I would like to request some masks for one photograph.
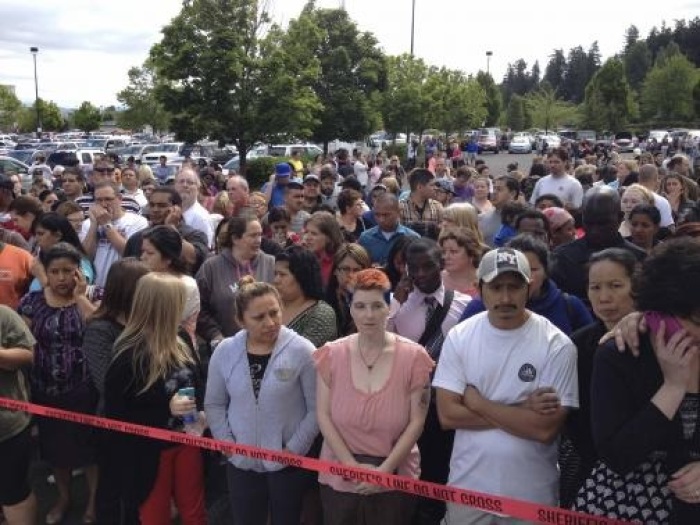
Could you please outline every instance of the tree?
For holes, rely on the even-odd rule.
[[[647,45],[646,41],[642,40],[634,43],[627,47],[624,56],[625,71],[629,84],[633,89],[638,90],[641,86],[651,66],[651,54]]]
[[[639,29],[635,25],[631,25],[625,32],[625,40],[624,53],[627,54],[632,46],[636,44],[639,40]]]
[[[587,126],[593,129],[619,131],[624,129],[634,112],[634,106],[632,92],[626,79],[624,64],[619,58],[610,58],[594,76],[585,89],[585,102],[583,106],[584,121]]]
[[[553,130],[560,125],[564,123],[571,123],[577,121],[577,115],[576,108],[573,104],[557,99],[554,89],[550,86],[548,82],[543,82],[537,92],[529,94],[526,98],[527,107],[532,118],[532,125],[536,127],[545,129],[547,131]]]
[[[700,119],[700,79],[698,81],[693,89],[692,95],[696,119]]]
[[[513,130],[518,131],[526,129],[526,119],[525,115],[526,111],[525,99],[519,95],[515,94],[511,98],[507,108],[506,119],[506,123],[509,128]]]
[[[501,115],[502,107],[502,99],[500,91],[497,87],[490,73],[479,71],[476,78],[477,81],[483,90],[486,97],[486,111],[485,126],[492,126],[496,125]]]
[[[385,129],[392,133],[411,131],[420,133],[428,127],[430,114],[434,111],[434,101],[428,96],[425,87],[430,71],[423,60],[407,54],[387,57],[387,87],[381,98],[381,111]]]
[[[310,84],[321,103],[321,109],[316,116],[318,121],[313,130],[312,139],[323,144],[325,152],[329,142],[336,139],[355,140],[369,135],[379,125],[379,115],[373,102],[386,87],[387,75],[385,58],[373,34],[359,31],[345,9],[326,9],[316,8],[313,0],[307,3],[298,19],[291,21],[285,43],[295,44],[306,53],[307,61],[317,56],[321,72]]]
[[[551,86],[555,93],[559,92],[565,77],[567,68],[567,62],[563,50],[557,48],[551,56],[550,54],[550,59],[545,69],[545,73],[543,79],[545,81]]]
[[[101,114],[99,109],[87,101],[84,101],[78,109],[73,113],[73,124],[78,128],[86,132],[90,132],[99,129],[102,119]]]
[[[452,132],[461,132],[466,129],[470,129],[480,126],[487,116],[486,101],[486,95],[482,87],[475,79],[465,76],[463,72],[449,69],[443,67],[438,71],[433,71],[428,80],[427,91],[428,96],[433,96],[436,106],[429,123],[431,127],[437,128],[448,136]]]
[[[0,130],[9,130],[14,128],[18,121],[22,106],[21,102],[15,94],[7,87],[3,85],[0,85]]]
[[[150,56],[158,81],[155,88],[156,98],[171,115],[170,127],[181,139],[192,141],[207,136],[220,142],[236,144],[241,156],[241,170],[245,167],[246,152],[257,141],[278,141],[283,136],[309,137],[318,123],[316,116],[323,108],[310,86],[319,75],[319,59],[303,54],[294,55],[284,47],[285,34],[278,26],[270,25],[267,13],[255,0],[186,0],[178,16],[162,29],[163,39],[151,48]]]
[[[693,97],[693,91],[700,77],[700,72],[683,54],[676,54],[660,53],[655,65],[648,74],[641,88],[640,97],[641,112],[643,117],[656,120],[661,124],[665,123],[672,124],[679,121],[686,122],[691,120],[695,113]]]
[[[126,107],[118,116],[118,123],[120,127],[137,130],[147,125],[151,127],[154,133],[164,131],[168,128],[169,120],[169,115],[154,93],[157,82],[155,71],[147,60],[142,67],[131,67],[128,72],[129,84],[117,94],[117,100]]]
[[[46,102],[41,97],[38,101],[39,110],[41,117],[42,131],[61,131],[66,127],[66,123],[57,104],[52,101]],[[31,106],[23,108],[19,117],[19,126],[21,131],[26,132],[36,131],[37,127],[37,103]]]

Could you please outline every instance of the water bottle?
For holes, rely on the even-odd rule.
[[[196,409],[191,412],[182,416],[184,432],[191,435],[201,436],[203,432],[199,420],[199,414]],[[195,391],[193,387],[186,387],[178,390],[178,395],[189,398],[190,400],[194,400],[195,396]]]

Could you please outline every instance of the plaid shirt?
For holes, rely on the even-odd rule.
[[[400,217],[401,223],[410,227],[410,223],[432,223],[439,226],[442,221],[443,209],[442,205],[436,200],[430,199],[424,204],[422,209],[418,207],[410,197],[408,199],[399,203],[400,207]]]

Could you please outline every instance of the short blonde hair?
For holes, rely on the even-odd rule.
[[[654,203],[654,196],[652,192],[647,188],[637,183],[635,183],[625,188],[624,192],[634,191],[638,191],[642,196],[643,200],[648,204],[653,205]]]

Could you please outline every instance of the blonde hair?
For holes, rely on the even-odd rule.
[[[639,170],[639,166],[637,161],[636,160],[628,159],[623,159],[618,162],[618,166],[621,164],[625,166],[630,172],[638,172]]]
[[[213,204],[211,213],[215,214],[219,214],[227,218],[230,214],[228,212],[228,207],[230,204],[230,200],[228,196],[228,193],[224,191],[220,191],[216,196]]]
[[[398,196],[400,191],[399,183],[395,177],[386,177],[381,180],[380,183],[385,185],[388,192],[394,194]]]
[[[648,204],[653,205],[654,203],[654,196],[652,192],[647,188],[638,183],[634,183],[624,189],[623,195],[631,190],[635,190],[639,192],[642,196],[643,200]]]
[[[474,206],[468,203],[455,203],[446,207],[443,211],[443,219],[446,219],[454,223],[456,227],[462,227],[473,231],[480,244],[484,245],[484,240],[478,224],[478,215]]]
[[[151,167],[145,164],[142,164],[138,169],[138,173],[139,177],[143,184],[147,179],[154,179],[154,175],[152,170]]]
[[[140,278],[135,291],[131,311],[126,326],[114,345],[114,359],[126,351],[133,351],[132,360],[134,376],[141,376],[145,386],[139,393],[145,392],[160,379],[164,379],[171,368],[179,368],[196,363],[187,344],[178,336],[178,328],[181,322],[186,300],[186,288],[178,277],[163,273],[152,272]]]

